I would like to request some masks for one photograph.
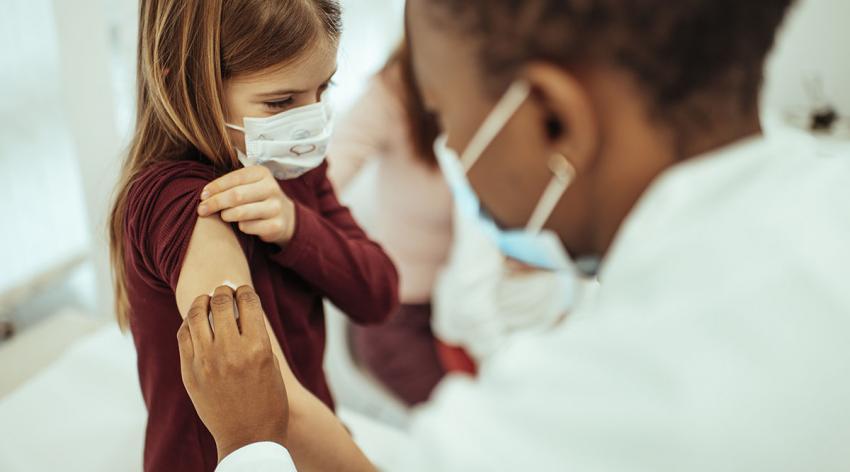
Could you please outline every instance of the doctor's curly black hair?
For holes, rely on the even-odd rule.
[[[753,112],[757,107],[758,90],[761,86],[765,59],[773,45],[776,33],[793,0],[432,0],[434,21],[458,32],[478,36],[482,45],[480,53],[482,65],[489,76],[495,77],[494,93],[500,93],[523,64],[535,60],[544,60],[565,65],[595,63],[620,67],[632,74],[637,82],[652,99],[657,112],[666,115],[681,112],[687,115],[709,113],[698,106],[719,97],[730,97],[742,112]]]

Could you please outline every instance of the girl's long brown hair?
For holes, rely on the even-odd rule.
[[[126,283],[124,235],[128,191],[136,176],[154,163],[200,158],[222,171],[234,169],[238,163],[225,124],[226,111],[223,99],[224,81],[239,74],[254,73],[283,66],[295,60],[324,34],[336,42],[340,32],[340,10],[337,0],[140,0],[137,75],[137,114],[134,134],[123,166],[109,223],[111,264],[113,269],[117,319],[122,329],[128,328],[130,312]]]

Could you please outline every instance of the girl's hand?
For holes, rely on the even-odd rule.
[[[284,246],[292,239],[295,228],[295,205],[283,192],[270,170],[262,166],[250,166],[230,173],[212,182],[205,187],[201,196],[202,202],[198,209],[199,216],[205,217],[220,212],[223,222],[238,223],[239,229],[246,234],[255,235],[265,242]]]

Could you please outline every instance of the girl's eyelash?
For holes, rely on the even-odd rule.
[[[294,103],[294,97],[289,97],[282,100],[264,102],[264,105],[270,108],[275,110],[282,109],[286,108],[290,106]],[[321,88],[322,90],[326,90],[329,88],[337,85],[334,80],[331,80],[325,84]]]
[[[293,97],[289,97],[282,100],[267,102],[263,103],[270,108],[275,109],[280,109],[285,108],[291,105],[294,101]]]

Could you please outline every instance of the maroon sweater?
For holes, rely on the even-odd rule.
[[[175,302],[176,285],[197,217],[197,208],[203,187],[217,176],[211,166],[195,161],[157,163],[134,179],[129,192],[127,218],[125,224],[125,262],[131,314],[130,325],[138,355],[138,367],[143,396],[149,413],[143,466],[146,471],[213,471],[218,460],[214,441],[198,417],[181,381],[176,333],[182,321]],[[398,276],[392,263],[380,247],[369,239],[338,200],[326,175],[327,163],[317,169],[297,179],[281,182],[281,188],[295,203],[297,219],[293,240],[283,250],[236,231],[249,263],[253,283],[284,353],[295,375],[307,389],[333,409],[333,401],[322,370],[325,333],[323,299],[327,298],[358,324],[382,323],[398,306]]]

